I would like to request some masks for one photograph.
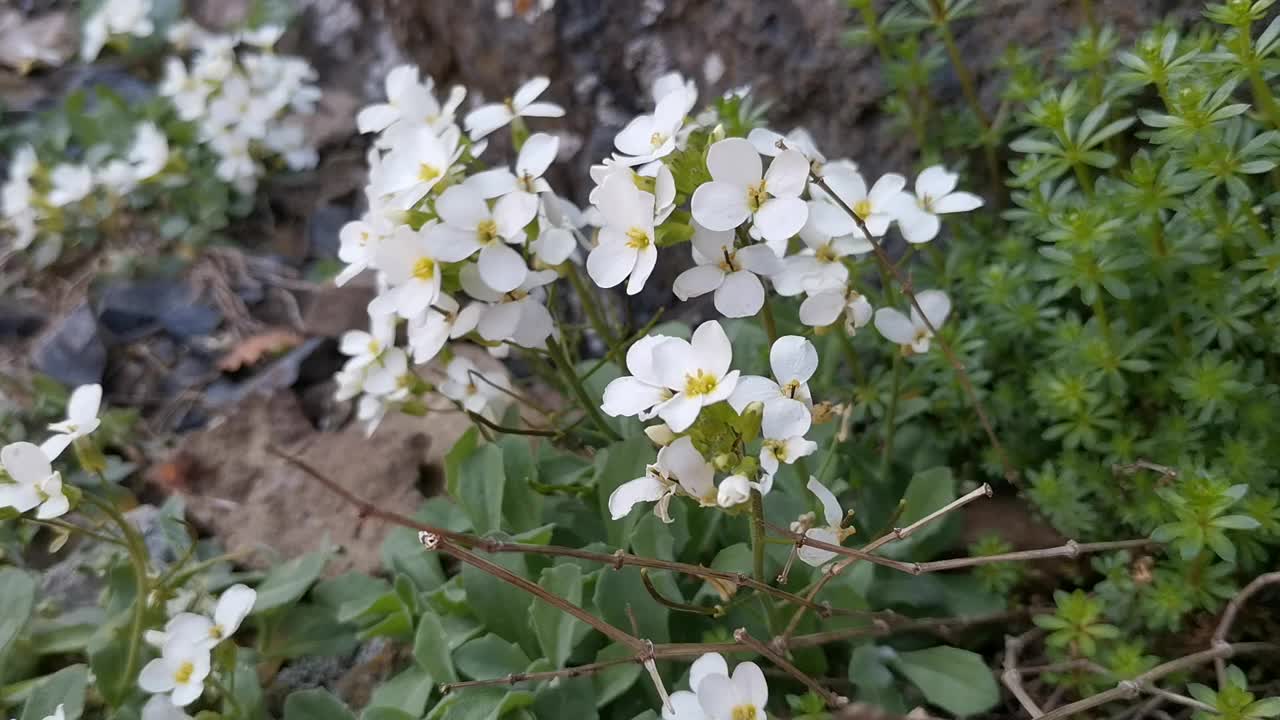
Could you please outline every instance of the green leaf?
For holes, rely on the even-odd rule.
[[[416,666],[407,669],[375,688],[369,702],[370,707],[392,708],[406,713],[415,718],[420,718],[423,714],[435,686],[432,676]]]
[[[281,610],[281,616],[270,623],[266,642],[261,649],[267,658],[296,658],[304,656],[334,656],[345,655],[353,650],[357,642],[351,628],[339,622],[331,610],[321,606],[308,603],[287,606]]]
[[[248,720],[265,720],[267,716],[264,701],[264,696],[258,673],[259,656],[255,651],[245,648],[237,648],[232,691],[241,709],[245,711]]]
[[[955,480],[949,468],[937,467],[917,472],[912,478],[903,497],[903,510],[898,524],[905,527],[935,512],[956,499]],[[936,520],[920,528],[905,542],[896,545],[908,547],[918,545],[941,529],[944,521]]]
[[[595,674],[596,696],[597,708],[602,708],[620,696],[632,687],[644,671],[639,663],[625,663],[609,667]],[[615,643],[603,648],[596,656],[595,662],[604,662],[635,656],[634,650],[623,644]]]
[[[273,568],[256,588],[257,596],[253,611],[255,615],[298,601],[319,577],[334,551],[332,548],[325,548],[299,557]]]
[[[527,437],[506,436],[498,441],[503,456],[505,487],[502,498],[502,511],[508,527],[513,532],[522,532],[539,526],[542,521],[543,497],[532,489],[539,480],[538,466],[533,454],[533,449]]]
[[[418,664],[434,678],[437,683],[445,683],[457,681],[457,677],[451,657],[448,637],[440,618],[435,612],[427,611],[419,620],[413,651],[414,657]]]
[[[882,652],[880,648],[874,644],[866,644],[858,647],[853,651],[848,668],[848,677],[858,690],[858,699],[875,704],[889,712],[905,716],[907,709],[899,691],[895,686],[895,677],[885,664],[885,658],[893,653],[888,649]]]
[[[457,498],[461,484],[461,476],[460,469],[462,464],[475,450],[479,442],[479,434],[477,428],[473,426],[462,435],[445,456],[445,466],[446,490],[450,496]]]
[[[381,555],[384,566],[395,575],[406,575],[420,592],[427,592],[433,590],[447,580],[440,564],[438,553],[426,551],[418,540],[416,531],[408,528],[396,527],[388,532],[381,547]]]
[[[975,653],[948,646],[940,646],[922,650],[898,653],[892,664],[918,687],[929,702],[957,716],[969,716],[989,710],[999,702],[1000,694],[991,671],[981,656]]]
[[[379,707],[368,707],[363,710],[360,716],[360,720],[418,720],[419,715],[413,715],[403,710],[396,708],[377,706]]]
[[[355,716],[342,701],[324,689],[309,689],[297,691],[289,695],[285,701],[283,716],[284,720],[355,720]]]
[[[483,535],[502,529],[503,498],[506,482],[506,475],[502,450],[495,444],[487,444],[478,448],[460,464],[458,471],[458,485],[456,498],[471,521],[476,533]]]
[[[491,633],[466,643],[453,654],[458,670],[464,675],[473,679],[484,680],[502,677],[524,671],[530,662],[528,656],[515,645]]]
[[[85,665],[79,664],[64,668],[40,681],[33,689],[23,708],[20,720],[41,720],[54,714],[58,706],[62,704],[66,720],[78,720],[83,712],[89,672]]]
[[[536,718],[558,718],[578,720],[597,720],[598,716],[594,685],[590,677],[565,678],[557,683],[545,683],[538,689],[533,706],[533,712]]]
[[[657,456],[652,443],[646,436],[639,436],[612,444],[597,453],[595,461],[596,471],[593,478],[599,509],[607,530],[609,545],[626,550],[631,533],[641,514],[635,511],[621,520],[612,520],[608,507],[608,497],[615,489],[626,482],[644,475],[646,466]]]
[[[486,628],[509,641],[517,643],[528,653],[537,654],[538,644],[528,622],[530,605],[534,601],[533,596],[505,582],[469,565],[464,565],[461,575],[469,609]],[[500,554],[489,557],[490,561],[500,565],[522,577],[528,577],[527,562],[525,556]]]
[[[30,617],[35,602],[36,582],[31,575],[15,568],[2,568],[0,572],[0,608],[4,608],[0,613],[0,659],[4,658],[11,644],[20,634]]]
[[[555,670],[564,667],[572,651],[587,632],[587,627],[579,620],[559,609],[538,600],[530,606],[530,624],[545,657]],[[582,604],[583,584],[582,570],[577,564],[566,563],[545,569],[542,573],[539,585],[553,595],[578,606]]]
[[[593,601],[606,621],[618,627],[631,628],[631,614],[639,627],[639,636],[658,642],[667,642],[670,637],[668,618],[671,611],[653,599],[644,587],[637,568],[625,567],[620,570],[606,570],[597,580]]]

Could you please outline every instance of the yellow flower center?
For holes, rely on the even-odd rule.
[[[700,396],[708,394],[712,392],[716,389],[718,382],[716,378],[705,371],[700,369],[694,374],[685,374],[686,384],[684,390],[685,394],[691,396]]]
[[[174,682],[179,685],[184,685],[189,682],[195,671],[195,665],[190,661],[184,661],[179,665],[174,674]]]
[[[821,247],[816,251],[815,256],[818,261],[824,263],[831,263],[838,262],[840,258],[833,247],[829,243]]]
[[[758,212],[760,208],[768,199],[765,180],[761,180],[758,184],[748,186],[747,191],[749,208],[753,213]]]
[[[359,245],[366,245],[370,239],[370,233],[366,231],[362,231],[359,236]]]
[[[417,260],[413,266],[412,275],[415,278],[422,281],[431,281],[435,275],[436,263],[432,258],[426,257],[422,257]]]
[[[483,245],[486,245],[494,241],[498,236],[497,226],[495,221],[490,219],[482,221],[477,225],[476,229],[477,241]]]
[[[872,213],[873,209],[870,200],[865,198],[854,204],[853,209],[860,219],[866,220]]]
[[[792,380],[781,387],[782,394],[789,398],[794,398],[800,384],[797,380]]]
[[[925,194],[917,200],[919,207],[927,212],[934,213],[934,199],[930,194]]]
[[[648,233],[640,227],[632,227],[627,231],[626,235],[628,239],[627,246],[634,249],[642,250],[650,246],[650,241]]]
[[[779,461],[785,461],[787,456],[785,442],[777,440],[765,440],[763,448]]]
[[[738,705],[733,708],[731,716],[733,720],[757,720],[758,715],[757,708],[753,705]]]
[[[209,633],[209,637],[216,640],[221,640],[224,636],[223,629],[221,625],[215,625],[210,628]]]
[[[651,135],[650,142],[651,146],[656,150],[664,144],[668,138],[665,134],[659,132],[655,132]]]
[[[420,163],[418,174],[419,181],[425,183],[434,181],[441,176],[441,169],[427,163]]]
[[[367,348],[369,354],[373,355],[377,355],[381,353],[381,345],[379,341],[375,339],[369,342]]]

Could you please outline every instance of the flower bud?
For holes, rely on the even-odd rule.
[[[726,132],[723,124],[717,124],[715,128],[712,129],[708,139],[708,146],[726,138]]]
[[[748,501],[751,495],[751,483],[744,475],[733,475],[726,478],[720,483],[717,494],[717,504],[725,508],[730,508]]]
[[[677,437],[666,423],[645,427],[644,432],[652,442],[660,447],[666,446],[675,441]]]

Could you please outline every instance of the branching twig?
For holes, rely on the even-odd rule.
[[[1022,707],[1032,718],[1039,718],[1044,714],[1039,706],[1022,685],[1022,674],[1026,671],[1018,667],[1021,651],[1025,645],[1041,635],[1043,631],[1038,629],[1034,629],[1017,636],[1006,636],[1005,643],[1005,650],[1001,680],[1007,689],[1011,692]]]
[[[824,699],[828,707],[832,709],[838,709],[850,703],[848,698],[839,695],[822,686],[819,682],[798,668],[784,657],[750,635],[745,628],[740,628],[734,632],[735,639],[739,642],[767,658],[775,665],[789,674]]]
[[[612,667],[628,664],[635,664],[639,662],[635,657],[630,656],[612,660],[565,668],[559,670],[528,673],[516,673],[500,678],[466,681],[444,684],[440,685],[441,694],[456,690],[485,687],[513,685],[522,682],[531,682],[561,678],[571,678],[590,675]]]
[[[1265,587],[1273,584],[1280,583],[1280,572],[1273,572],[1258,576],[1229,601],[1221,619],[1212,637],[1212,646],[1216,647],[1227,644],[1227,638],[1235,619],[1243,605],[1255,594]],[[1224,658],[1215,658],[1215,667],[1220,688],[1227,684],[1226,671],[1226,664]]]

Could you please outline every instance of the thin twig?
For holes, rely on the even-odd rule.
[[[677,611],[713,616],[719,613],[718,608],[683,603],[669,599],[656,588],[651,580],[649,568],[641,568],[639,571],[643,586],[653,599],[660,604]]]
[[[848,698],[839,695],[824,687],[815,679],[798,668],[784,657],[750,635],[745,628],[740,628],[735,631],[734,636],[736,640],[767,658],[775,665],[789,674],[824,699],[828,707],[832,709],[838,709],[850,703]]]
[[[883,246],[871,233],[862,218],[838,196],[821,176],[811,175],[812,183],[823,190],[835,204],[853,219],[870,245],[880,265],[892,275],[941,348],[947,360],[954,370],[968,400],[972,404],[982,426],[1001,463],[1005,478],[1015,485],[1019,484],[1019,478],[995,432],[985,408],[975,391],[970,376],[951,346],[938,332],[920,304],[910,284],[893,264]]]
[[[1229,601],[1221,619],[1212,637],[1212,645],[1215,647],[1226,644],[1228,635],[1237,616],[1244,604],[1255,594],[1271,584],[1280,583],[1280,572],[1273,572],[1258,576]],[[1215,667],[1220,689],[1227,684],[1225,659],[1215,658]]]
[[[1005,650],[1001,680],[1026,712],[1033,718],[1039,718],[1044,714],[1039,706],[1022,685],[1022,674],[1027,671],[1018,667],[1020,654],[1025,645],[1041,635],[1043,631],[1038,629],[1034,629],[1017,636],[1005,636]]]
[[[501,678],[457,682],[439,685],[442,694],[457,690],[486,687],[513,685],[522,682],[533,682],[564,677],[572,678],[590,675],[612,667],[629,664],[639,664],[638,660],[632,656],[551,671],[527,673],[514,673]]]

